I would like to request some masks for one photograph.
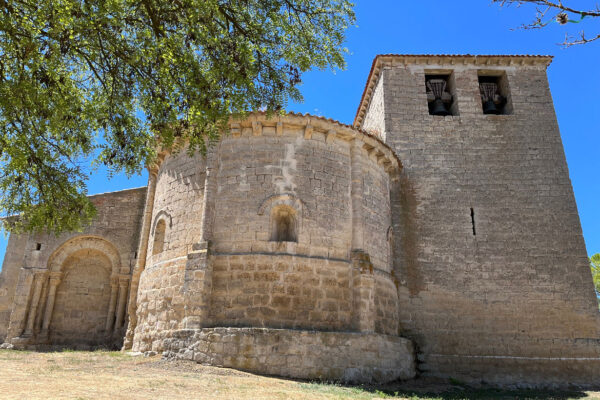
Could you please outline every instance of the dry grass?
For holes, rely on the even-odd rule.
[[[465,389],[447,383],[425,382],[382,387],[352,387],[296,381],[255,375],[228,369],[203,366],[190,362],[176,361],[164,361],[157,358],[132,357],[124,353],[103,351],[91,352],[68,351],[43,353],[20,351],[0,350],[0,397],[8,399],[228,399],[355,399],[404,398],[555,398],[559,399],[588,397],[595,398],[598,393],[581,392],[501,391],[490,389]]]

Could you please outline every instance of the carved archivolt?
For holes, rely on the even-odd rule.
[[[258,210],[258,215],[270,214],[271,236],[270,241],[285,242],[298,242],[298,236],[302,221],[302,217],[308,215],[308,209],[305,203],[295,195],[291,193],[284,193],[272,195],[263,200]]]
[[[48,263],[48,270],[55,272],[62,272],[62,268],[65,261],[70,255],[78,251],[88,249],[96,250],[104,254],[110,261],[112,274],[119,275],[121,265],[119,253],[115,246],[107,240],[101,237],[88,235],[83,235],[71,239],[67,241],[60,246],[53,253],[50,257]]]
[[[161,210],[156,214],[151,231],[153,236],[157,225],[160,220],[164,220],[166,224],[167,227],[170,228],[172,227],[172,218],[170,214],[166,211],[165,210]]]
[[[278,194],[270,196],[263,200],[258,210],[258,215],[264,215],[266,211],[269,211],[275,207],[283,205],[293,208],[298,213],[299,217],[305,216],[309,216],[308,208],[307,208],[305,203],[295,195],[291,193],[285,193],[283,194]]]

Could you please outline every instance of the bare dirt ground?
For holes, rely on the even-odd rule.
[[[147,358],[143,357],[133,357],[124,353],[102,351],[90,352],[76,351],[50,352],[46,353],[8,350],[0,350],[0,398],[5,399],[251,399],[376,399],[388,398],[467,399],[473,398],[536,399],[600,398],[600,392],[568,391],[507,391],[488,388],[467,388],[456,382],[423,379],[378,387],[364,386],[347,386],[290,380],[256,375],[229,369],[204,366],[191,362],[161,360],[160,356]]]

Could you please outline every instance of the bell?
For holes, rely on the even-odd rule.
[[[497,109],[495,103],[491,100],[487,100],[489,101],[485,101],[483,105],[483,113],[486,114],[499,114],[499,110]]]
[[[496,104],[494,103],[494,99],[497,95],[498,85],[493,82],[480,82],[480,89],[481,97],[483,104],[483,114],[498,114],[501,112],[496,108]]]
[[[447,111],[446,107],[441,99],[435,99],[432,105],[431,114],[439,116],[446,116],[451,114]]]

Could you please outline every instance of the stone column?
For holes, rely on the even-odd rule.
[[[105,329],[108,335],[111,333],[113,328],[113,324],[115,320],[115,314],[117,298],[119,284],[118,286],[118,278],[112,276],[110,286],[111,284],[111,292],[107,317]]]
[[[356,249],[352,254],[353,307],[354,327],[358,332],[364,332],[373,333],[375,330],[375,318],[376,314],[375,305],[375,282],[373,266],[367,253]]]
[[[22,336],[28,337],[32,335],[39,302],[43,283],[45,276],[45,272],[39,272],[34,275],[33,289],[33,293],[32,298],[30,303],[28,315],[25,329]]]
[[[361,146],[362,142],[355,139],[351,144],[350,152],[351,158],[351,197],[352,219],[352,250],[358,250],[363,249],[364,243],[363,210],[363,171],[362,160],[364,151]]]
[[[201,208],[202,218],[200,228],[200,242],[203,243],[210,241],[212,238],[212,224],[214,208],[214,202],[217,189],[218,160],[219,154],[218,149],[218,145],[207,150],[206,157],[206,171],[203,198],[202,210]]]
[[[192,245],[192,251],[188,252],[184,280],[184,315],[183,326],[187,329],[196,329],[210,325],[209,317],[210,299],[212,284],[212,269],[211,246],[214,204],[216,198],[219,148],[217,145],[208,149],[206,156],[206,171],[202,211],[202,219],[200,227],[200,241]]]
[[[61,281],[62,276],[62,272],[51,272],[48,287],[48,293],[42,326],[41,335],[47,338],[52,315],[55,302],[56,292],[57,288]]]
[[[48,293],[48,279],[43,279],[44,282],[42,286],[41,296],[38,308],[42,311],[37,313],[34,325],[34,333],[38,332],[40,331],[43,320],[44,311],[47,303]]]
[[[115,321],[114,331],[117,333],[122,326],[125,313],[126,302],[127,298],[127,291],[128,287],[129,279],[128,277],[119,277],[119,291],[117,311],[116,322]]]
[[[354,329],[360,332],[375,332],[375,316],[374,295],[375,283],[372,264],[369,255],[364,249],[364,223],[363,206],[364,200],[363,175],[363,161],[367,155],[361,141],[354,140],[351,145],[351,191],[352,225],[351,271],[353,290],[353,323]]]
[[[128,350],[132,348],[135,330],[137,323],[137,294],[140,276],[145,268],[148,246],[149,235],[151,229],[152,217],[156,187],[158,170],[158,165],[154,165],[148,168],[149,172],[149,178],[143,217],[140,229],[140,241],[139,241],[136,264],[132,273],[128,306],[129,321],[123,345],[123,350]]]

